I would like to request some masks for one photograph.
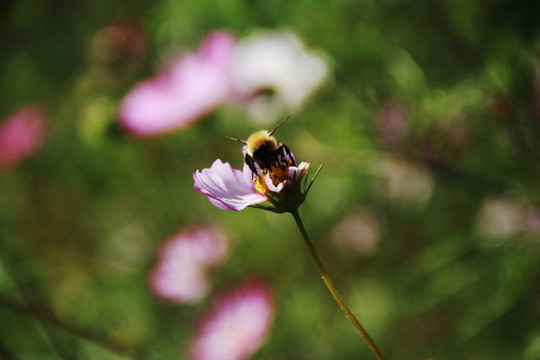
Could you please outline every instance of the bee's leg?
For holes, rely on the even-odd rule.
[[[246,154],[245,157],[245,162],[248,166],[252,172],[252,177],[255,178],[255,177],[258,173],[257,169],[255,165],[255,161],[254,160],[250,155]]]

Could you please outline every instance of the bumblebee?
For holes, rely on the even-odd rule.
[[[283,120],[270,132],[263,130],[256,132],[251,135],[245,140],[229,137],[229,138],[246,144],[246,152],[244,160],[252,172],[253,178],[256,182],[260,177],[264,178],[269,173],[272,181],[276,186],[287,179],[287,171],[290,166],[297,166],[294,156],[286,145],[277,142],[273,135],[275,132],[290,116]]]

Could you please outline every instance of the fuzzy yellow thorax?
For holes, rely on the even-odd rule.
[[[250,156],[253,156],[253,150],[257,149],[263,145],[269,145],[272,151],[277,148],[277,143],[276,139],[272,136],[270,136],[267,130],[261,130],[250,135],[247,140],[247,151]]]

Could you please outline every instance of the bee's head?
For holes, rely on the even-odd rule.
[[[255,153],[261,157],[274,152],[279,146],[275,138],[272,136],[277,129],[290,117],[290,115],[283,119],[270,133],[266,130],[262,130],[255,133],[249,136],[247,140],[243,140],[238,138],[227,136],[227,138],[240,142],[247,145],[247,154],[251,156]]]
[[[247,151],[249,155],[260,158],[263,156],[268,155],[272,153],[277,149],[278,145],[276,139],[272,136],[265,130],[261,130],[249,136],[247,140]]]

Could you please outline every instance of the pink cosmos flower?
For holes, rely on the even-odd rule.
[[[232,168],[229,163],[223,163],[220,159],[216,159],[209,169],[198,170],[193,175],[195,189],[208,197],[209,201],[217,207],[223,210],[231,210],[238,211],[242,210],[248,206],[258,204],[267,200],[265,195],[256,191],[255,183],[251,180],[252,176],[251,171],[245,163],[242,171]]]
[[[201,171],[197,170],[193,175],[195,189],[205,195],[213,205],[223,210],[240,211],[249,206],[257,207],[276,212],[285,212],[297,207],[304,201],[310,186],[306,186],[306,181],[301,182],[309,170],[309,163],[303,162],[297,165],[293,154],[282,151],[282,153],[275,153],[277,165],[274,170],[261,169],[257,164],[252,170],[246,161],[242,171],[232,168],[229,163],[224,163],[218,158],[211,167]],[[270,201],[273,207],[257,205],[265,201]],[[247,151],[245,145],[242,150],[245,157]],[[278,173],[277,180],[273,177]]]
[[[153,136],[188,126],[195,121],[226,100],[231,90],[230,69],[230,63],[235,40],[231,34],[223,31],[218,31],[206,36],[197,54],[188,54],[182,57],[174,64],[154,77],[139,84],[124,98],[120,106],[119,113],[120,122],[130,132],[139,136]]]
[[[0,125],[0,169],[6,169],[15,165],[34,153],[44,144],[47,134],[48,126],[48,122],[42,110],[34,106],[27,106],[21,108],[7,119],[4,123]]]
[[[250,281],[233,289],[217,298],[210,312],[203,316],[198,325],[197,330],[190,347],[189,360],[241,360],[248,359],[254,352],[260,348],[267,338],[274,314],[273,296],[268,286],[259,281]]]
[[[188,229],[180,231],[162,246],[158,253],[158,262],[149,275],[149,286],[153,293],[159,297],[175,303],[190,303],[198,301],[206,295],[211,288],[206,275],[209,268],[214,267],[224,262],[228,254],[228,244],[225,234],[219,230],[202,227],[193,227]]]

